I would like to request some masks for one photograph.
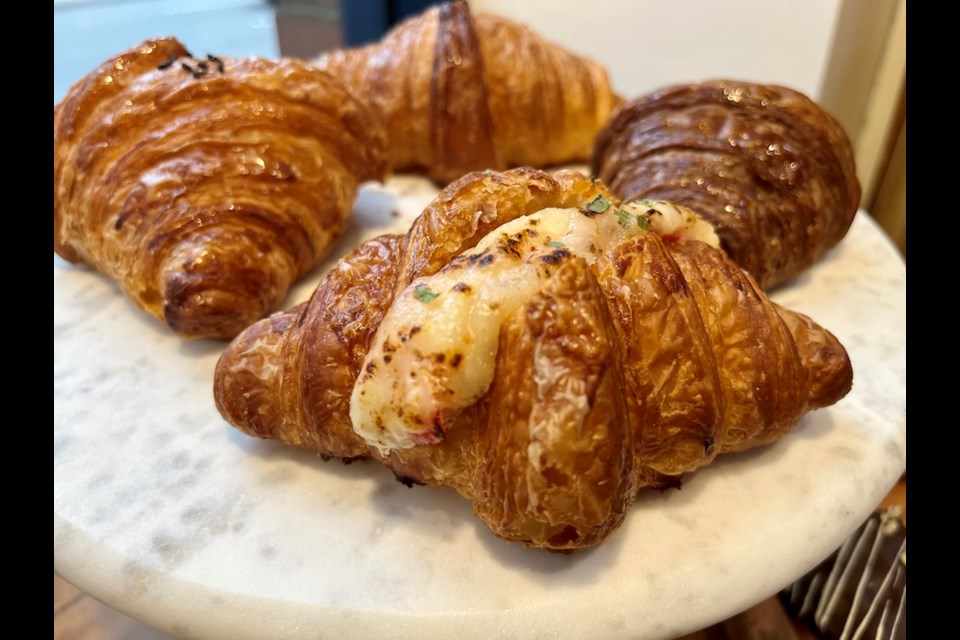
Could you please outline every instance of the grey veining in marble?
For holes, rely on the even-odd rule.
[[[867,216],[859,214],[847,239],[814,269],[772,297],[787,306],[805,312],[833,331],[848,348],[856,372],[853,392],[836,406],[810,414],[793,433],[772,447],[728,457],[685,479],[683,490],[642,495],[622,527],[598,548],[566,556],[528,549],[496,539],[452,490],[400,486],[389,471],[375,464],[328,462],[281,445],[250,439],[225,425],[213,405],[210,380],[222,343],[181,340],[129,303],[111,282],[93,272],[54,258],[54,558],[56,571],[101,600],[151,624],[182,636],[210,638],[474,637],[485,638],[669,637],[719,620],[779,590],[827,555],[864,519],[904,470],[906,444],[905,265]],[[436,192],[424,179],[402,176],[362,192],[352,226],[334,254],[341,255],[366,236],[403,229]],[[323,273],[321,267],[290,295],[290,303],[306,298]]]

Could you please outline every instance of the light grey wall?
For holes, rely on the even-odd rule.
[[[472,0],[473,11],[499,14],[531,26],[547,38],[607,66],[616,91],[629,98],[668,85],[721,77],[787,85],[818,99],[839,10],[844,0],[565,0]]]

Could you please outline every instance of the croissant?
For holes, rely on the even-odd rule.
[[[765,289],[784,282],[810,266],[844,237],[857,210],[861,192],[856,175],[852,146],[839,123],[806,96],[784,87],[720,80],[703,84],[669,87],[623,105],[600,132],[592,155],[592,169],[619,197],[674,200],[691,207],[714,224],[723,246],[737,264],[749,271]]]
[[[216,403],[225,419],[246,433],[340,458],[372,457],[389,466],[403,482],[450,486],[473,502],[475,512],[497,536],[548,549],[574,549],[598,544],[620,524],[641,487],[674,485],[681,475],[709,463],[718,453],[738,451],[780,439],[808,410],[837,402],[851,387],[852,371],[845,350],[831,334],[806,317],[777,306],[719,248],[712,226],[688,210],[663,202],[619,203],[601,183],[574,173],[519,169],[498,174],[472,173],[449,185],[403,235],[385,235],[361,245],[332,269],[307,303],[252,325],[232,342],[218,361],[214,388]]]
[[[300,61],[216,58],[195,59],[174,38],[147,41],[110,60],[72,87],[54,111],[54,251],[70,262],[86,262],[112,278],[142,308],[165,321],[174,330],[185,335],[230,338],[281,302],[291,284],[320,260],[343,229],[360,182],[385,176],[385,133],[381,124],[333,78]]]
[[[381,42],[361,48],[333,51],[320,58],[317,65],[344,81],[353,93],[371,105],[385,121],[389,135],[389,156],[394,169],[423,169],[435,181],[445,184],[472,170],[501,169],[519,165],[542,166],[587,160],[594,137],[619,101],[612,91],[605,71],[599,64],[564,51],[525,27],[491,15],[472,15],[466,2],[455,2],[435,7],[398,25]]]

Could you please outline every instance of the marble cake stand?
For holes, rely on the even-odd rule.
[[[837,406],[811,414],[784,440],[763,450],[728,457],[685,479],[683,490],[643,494],[621,528],[598,548],[566,556],[499,541],[472,514],[470,505],[451,490],[403,487],[386,469],[370,462],[345,465],[247,437],[225,425],[211,401],[211,377],[222,343],[206,341],[185,342],[136,309],[103,277],[54,258],[54,567],[63,577],[116,609],[176,635],[201,638],[499,638],[670,637],[720,620],[778,591],[826,556],[869,514],[906,467],[906,283],[904,263],[869,218],[861,212],[844,242],[811,271],[773,297],[818,319],[846,344],[855,368],[854,391]],[[352,226],[335,253],[341,255],[366,236],[405,228],[437,191],[423,179],[404,176],[362,191]],[[306,298],[323,273],[322,267],[291,294],[290,303]]]

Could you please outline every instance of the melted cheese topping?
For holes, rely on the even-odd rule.
[[[650,232],[720,245],[712,226],[689,210],[670,203],[645,201],[618,205],[598,200],[583,209],[546,209],[508,222],[484,237],[474,248],[459,255],[436,274],[418,279],[397,296],[377,331],[352,394],[350,414],[355,432],[385,454],[393,449],[440,442],[459,411],[475,402],[487,391],[493,379],[501,324],[518,308],[535,295],[558,264],[575,255],[592,264],[600,254],[633,237]]]

